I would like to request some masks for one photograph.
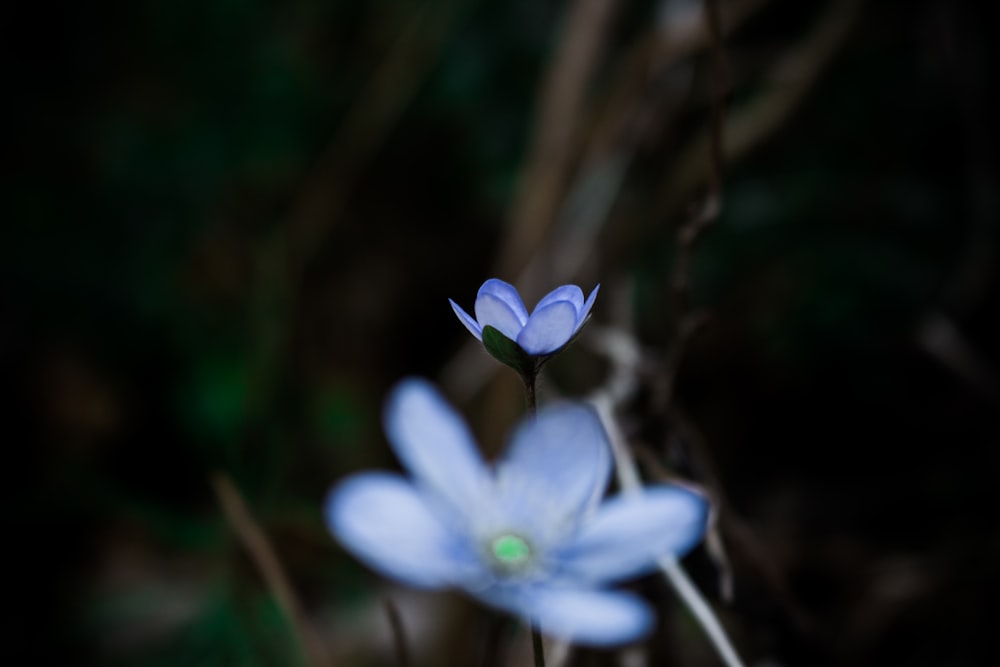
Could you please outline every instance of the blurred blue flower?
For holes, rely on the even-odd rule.
[[[530,316],[516,289],[508,283],[494,278],[486,281],[479,290],[474,308],[476,318],[472,317],[453,301],[448,299],[454,311],[462,322],[477,339],[483,341],[482,330],[487,326],[492,326],[509,339],[514,341],[529,355],[541,356],[550,355],[564,346],[573,338],[588,319],[599,289],[599,284],[585,301],[581,289],[574,285],[560,286],[541,299]]]
[[[581,404],[564,404],[546,409],[518,426],[504,455],[492,467],[484,462],[464,421],[428,382],[413,379],[402,382],[389,397],[384,418],[387,435],[399,459],[412,475],[413,481],[392,473],[363,473],[345,479],[331,491],[324,508],[331,531],[351,553],[384,575],[421,588],[459,588],[488,605],[521,616],[538,625],[544,633],[585,644],[612,645],[639,639],[653,626],[651,607],[633,594],[602,588],[607,584],[652,571],[661,555],[682,556],[704,536],[708,506],[702,497],[676,486],[653,486],[640,495],[618,496],[601,502],[612,467],[608,438],[595,412]]]

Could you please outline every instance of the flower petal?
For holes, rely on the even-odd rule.
[[[384,417],[385,431],[398,458],[413,475],[418,483],[432,490],[452,507],[467,516],[473,515],[484,496],[492,487],[492,476],[479,454],[474,440],[465,423],[431,384],[423,380],[412,378],[398,383],[387,401]]]
[[[486,293],[478,296],[475,305],[475,311],[478,322],[481,327],[492,326],[509,338],[515,340],[522,329],[522,323],[507,302],[492,294]]]
[[[550,292],[539,301],[534,310],[536,311],[551,303],[558,301],[568,301],[572,303],[578,315],[582,310],[584,303],[583,293],[579,287],[575,285],[563,285]]]
[[[538,588],[533,591],[529,598],[530,616],[544,634],[555,636],[575,643],[602,646],[616,645],[636,641],[651,631],[655,619],[651,608],[637,596],[619,591],[588,590],[552,588]]]
[[[579,328],[585,321],[590,314],[597,296],[600,287],[599,283],[592,291],[583,305],[580,312],[576,327]]]
[[[481,340],[482,338],[481,327],[475,319],[468,314],[452,300],[448,299],[456,315],[465,326],[477,339]]]
[[[369,473],[348,478],[332,490],[325,503],[325,516],[332,533],[356,557],[384,575],[417,587],[438,588],[472,580],[481,575],[481,566],[472,549],[443,524],[419,490],[406,480],[398,476],[385,473]]]
[[[517,336],[516,341],[528,354],[543,355],[556,351],[567,343],[575,331],[577,322],[577,309],[570,301],[554,301],[536,309],[529,318],[527,323]]]
[[[702,496],[679,487],[665,486],[648,487],[642,495],[620,495],[604,503],[571,541],[550,552],[550,557],[559,562],[563,573],[599,583],[628,578],[650,571],[656,567],[656,560],[665,555],[682,556],[703,538],[706,527],[708,504]]]
[[[511,439],[511,443],[497,464],[496,475],[501,508],[513,525],[532,529],[534,539],[551,544],[557,543],[569,531],[575,530],[578,522],[601,496],[606,488],[611,469],[610,445],[600,420],[592,409],[581,404],[564,404],[544,409],[534,418],[522,422]]]
[[[528,318],[528,313],[518,292],[513,286],[499,279],[494,278],[486,281],[480,288],[477,294],[477,298],[485,294],[490,294],[504,302],[512,311],[518,319],[520,325],[523,326],[526,322]]]

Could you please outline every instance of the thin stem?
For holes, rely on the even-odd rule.
[[[508,619],[500,615],[491,615],[489,627],[487,635],[483,654],[482,667],[498,667],[505,664],[504,653],[505,653],[504,636],[507,626]]]
[[[383,605],[391,628],[396,655],[397,667],[409,667],[410,662],[407,642],[405,630],[399,610],[397,606],[391,598],[387,597],[383,599]]]
[[[676,592],[682,599],[689,610],[700,624],[719,655],[728,667],[745,667],[743,663],[737,654],[720,622],[708,603],[690,579],[677,560],[672,557],[663,557],[658,562],[661,570],[669,581]]]
[[[670,556],[658,559],[658,565],[666,578],[702,627],[711,643],[728,667],[745,667],[711,607],[691,581],[677,560]],[[591,401],[603,423],[608,434],[616,464],[616,475],[624,494],[641,495],[643,490],[636,463],[621,431],[618,427],[613,413],[614,401],[606,390],[592,397]]]
[[[272,594],[291,623],[306,657],[308,667],[324,667],[332,663],[323,640],[309,621],[302,605],[295,593],[283,566],[273,546],[263,529],[251,513],[241,493],[227,474],[219,471],[211,479],[211,483],[226,518],[251,558]]]
[[[522,378],[525,388],[527,408],[529,414],[533,419],[537,413],[537,405],[536,386],[537,372],[527,373],[522,374]]]
[[[534,663],[534,667],[545,667],[543,644],[541,634],[537,626],[533,622],[531,625],[531,635]]]

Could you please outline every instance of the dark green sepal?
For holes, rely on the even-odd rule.
[[[514,341],[507,337],[494,327],[487,325],[482,329],[482,341],[488,353],[502,363],[512,368],[523,376],[533,376],[537,374],[540,365],[544,358],[528,354]]]

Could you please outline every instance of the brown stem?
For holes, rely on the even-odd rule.
[[[537,626],[532,622],[531,629],[531,635],[534,663],[534,667],[545,667],[544,652],[541,634]]]
[[[498,667],[505,664],[505,655],[504,635],[507,628],[508,619],[502,615],[491,616],[483,653],[482,667]]]
[[[272,544],[250,511],[241,493],[226,473],[218,472],[211,477],[211,484],[226,517],[280,607],[292,625],[310,667],[328,667],[331,662],[325,643],[309,621]]]
[[[397,606],[391,598],[387,597],[383,599],[383,605],[391,628],[396,655],[397,667],[409,667],[410,662],[407,642],[405,630],[399,610]]]
[[[528,413],[533,419],[537,414],[537,401],[536,388],[537,373],[526,373],[521,376],[525,387],[526,400]]]

